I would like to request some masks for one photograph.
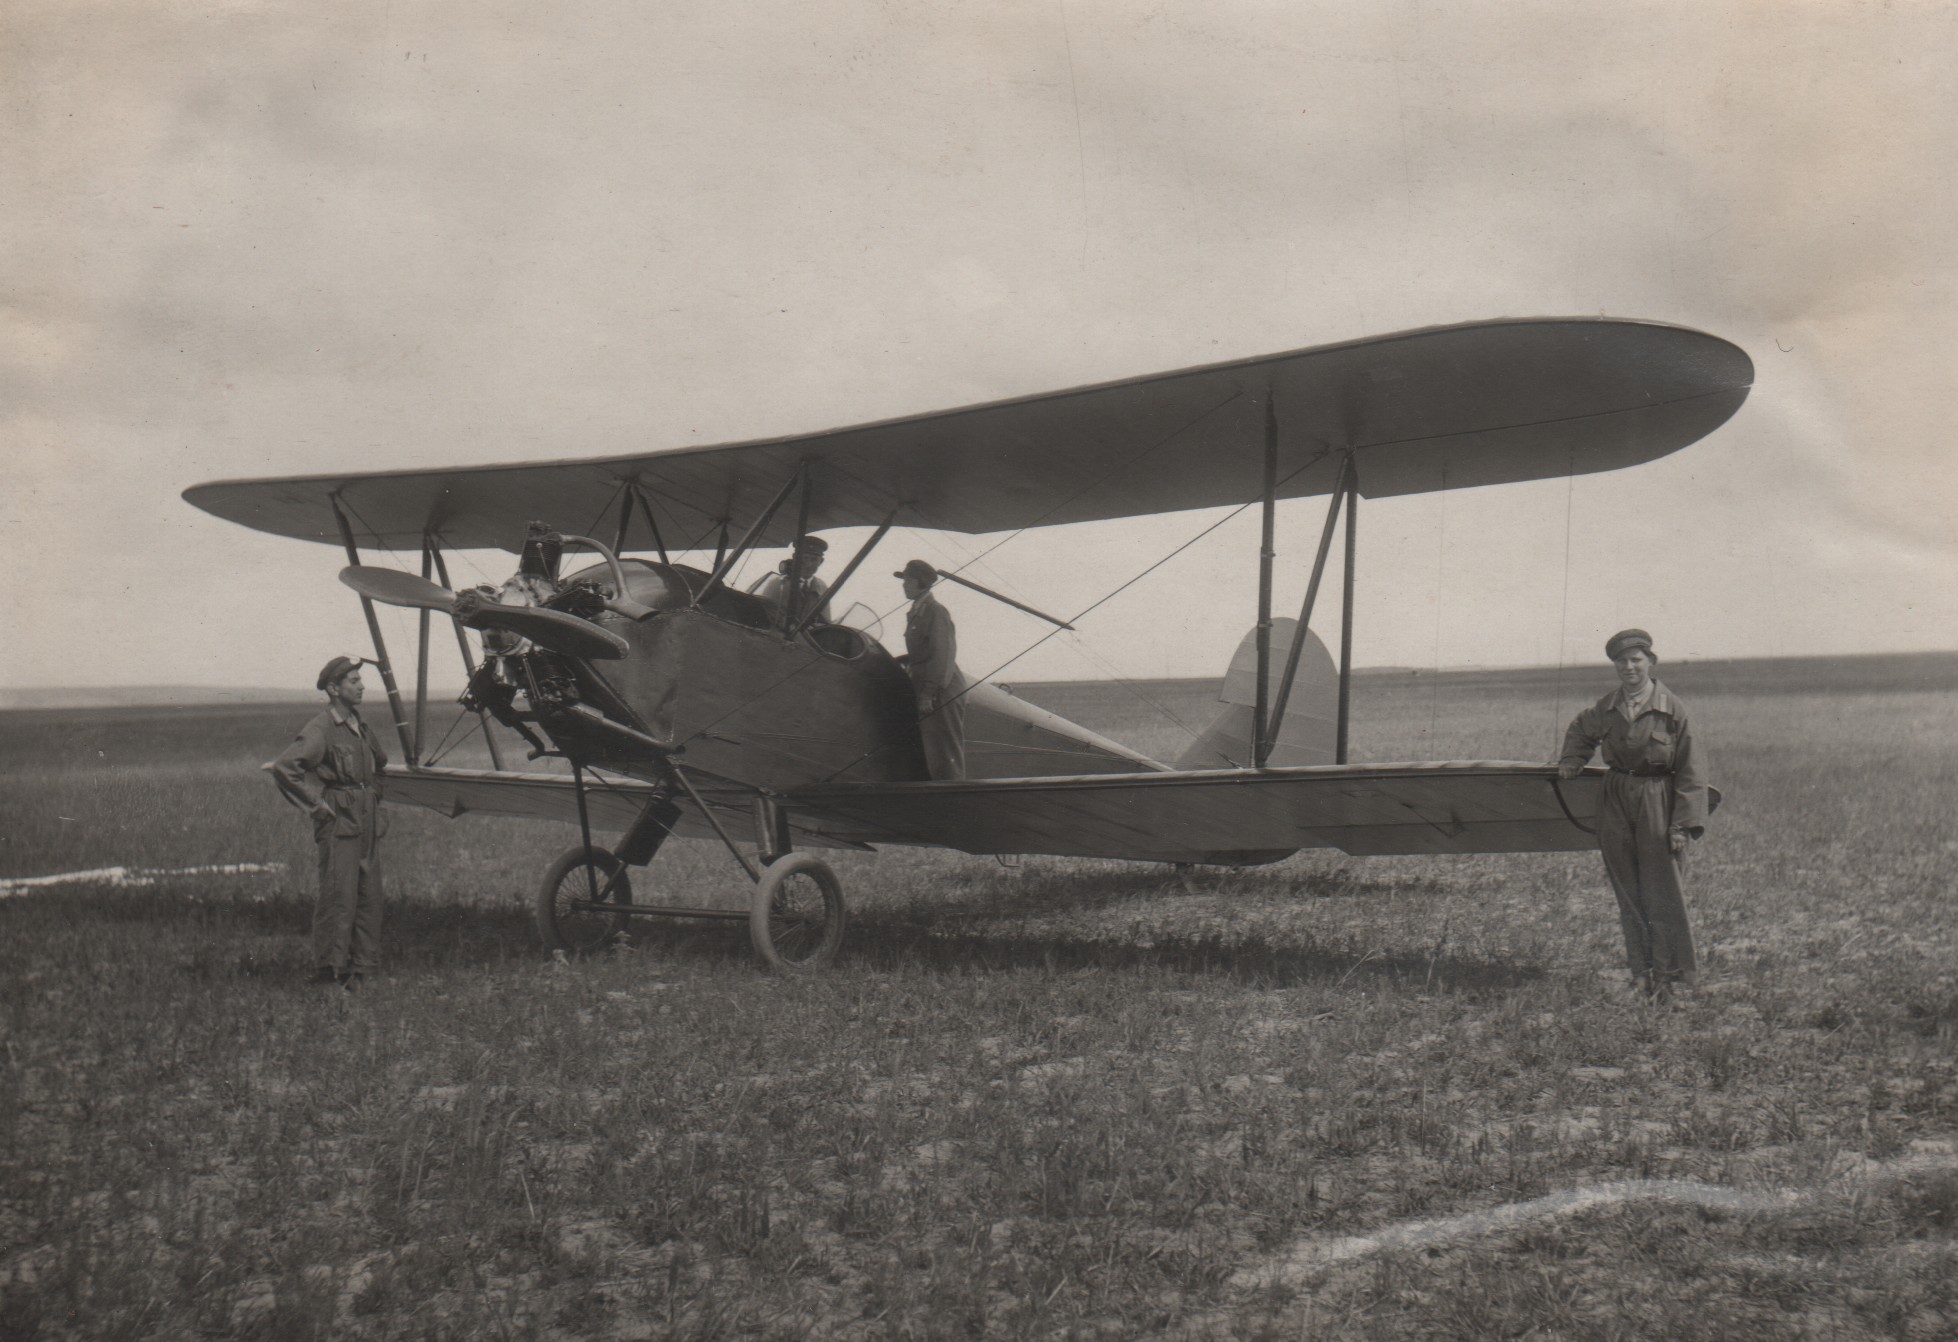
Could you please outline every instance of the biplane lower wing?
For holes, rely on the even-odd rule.
[[[899,784],[840,784],[800,790],[789,798],[798,823],[833,839],[949,847],[974,854],[1043,854],[1192,862],[1267,861],[1306,847],[1330,847],[1358,856],[1580,851],[1596,847],[1595,824],[1602,792],[1599,772],[1560,782],[1554,767],[1522,763],[1470,762],[1281,768]]]
[[[569,776],[441,768],[417,768],[383,774],[384,800],[431,809],[451,817],[474,813],[554,820],[577,824],[579,817],[573,782]],[[627,829],[652,799],[665,796],[682,810],[672,834],[685,838],[714,838],[714,830],[688,797],[636,779],[587,772],[586,802],[590,825],[595,832],[618,832]],[[753,790],[701,779],[695,789],[731,838],[750,843],[754,839]],[[862,842],[809,829],[792,816],[790,833],[797,847],[864,848]]]
[[[877,843],[946,847],[974,854],[1035,854],[1181,862],[1269,861],[1307,847],[1333,848],[1357,856],[1542,852],[1591,850],[1601,795],[1600,773],[1559,782],[1554,767],[1503,761],[1146,773],[894,784],[837,784],[799,790],[786,799],[796,847],[861,849]],[[478,813],[578,822],[573,784],[568,776],[422,767],[383,776],[386,800],[433,809],[450,817]],[[636,779],[587,773],[587,810],[594,832],[622,832],[656,796],[669,796],[682,810],[675,836],[712,839],[715,831],[687,797]],[[696,789],[731,838],[753,841],[753,790],[703,779]]]

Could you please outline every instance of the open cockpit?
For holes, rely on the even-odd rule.
[[[636,558],[620,558],[616,572],[623,580],[625,597],[656,614],[696,607],[717,620],[761,632],[786,633],[786,614],[781,604],[712,580],[711,573],[695,567]],[[822,654],[850,662],[861,658],[876,641],[877,617],[859,602],[851,606],[839,623],[810,622],[799,632],[800,639]],[[560,581],[565,594],[579,588],[603,590],[617,584],[611,564],[602,560],[565,575]],[[553,605],[567,598],[562,593]]]

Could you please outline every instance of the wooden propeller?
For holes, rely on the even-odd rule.
[[[621,636],[577,616],[540,607],[501,604],[474,591],[458,594],[425,579],[398,570],[351,565],[340,570],[340,581],[365,597],[391,606],[439,611],[451,615],[470,628],[503,630],[527,639],[555,653],[590,660],[617,660],[626,656],[629,646]]]

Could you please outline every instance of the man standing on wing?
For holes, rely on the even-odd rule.
[[[320,672],[316,686],[327,694],[327,709],[308,722],[281,756],[266,766],[283,795],[312,818],[319,851],[319,885],[312,927],[313,956],[319,982],[336,982],[351,992],[378,965],[383,889],[378,843],[384,828],[380,807],[380,776],[388,760],[357,711],[365,693],[358,659],[343,656],[332,659]]]
[[[912,601],[905,627],[906,666],[917,699],[922,740],[930,778],[938,781],[964,779],[963,725],[966,684],[956,665],[956,632],[952,618],[931,592],[939,574],[929,562],[914,558],[893,576],[902,580],[904,595]]]

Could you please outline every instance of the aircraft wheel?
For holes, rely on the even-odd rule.
[[[827,864],[811,854],[789,853],[767,866],[755,891],[749,922],[751,941],[757,954],[767,968],[783,973],[807,973],[822,968],[835,958],[845,932],[846,914],[839,881]]]
[[[603,912],[575,906],[590,902],[594,879],[601,901],[623,904],[631,903],[630,877],[619,858],[605,849],[580,847],[569,848],[548,869],[535,896],[534,913],[539,935],[546,948],[581,957],[602,950],[625,931],[629,918],[628,914]]]

